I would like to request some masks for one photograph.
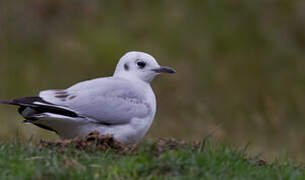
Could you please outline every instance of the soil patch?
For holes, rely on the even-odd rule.
[[[117,153],[131,153],[135,148],[135,146],[129,146],[122,143],[114,139],[115,138],[111,135],[107,135],[109,134],[103,135],[101,134],[97,131],[93,131],[85,137],[84,138],[80,138],[80,137],[68,140],[53,141],[49,141],[41,140],[38,145],[39,150],[40,149],[47,148],[54,148],[59,152],[65,152],[69,149],[73,149],[91,151],[95,152],[96,151],[102,151],[111,150]]]

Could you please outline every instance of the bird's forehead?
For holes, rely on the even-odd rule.
[[[143,52],[139,52],[133,51],[134,52],[130,52],[126,53],[124,57],[123,58],[123,59],[130,60],[135,60],[140,59],[150,61],[155,61],[154,57],[152,57],[152,56],[148,54]]]
[[[123,66],[124,68],[128,66],[141,60],[144,61],[151,66],[155,67],[159,67],[160,66],[156,60],[155,61],[154,57],[148,54],[143,52],[132,51],[127,53],[120,59],[118,66],[121,67]]]

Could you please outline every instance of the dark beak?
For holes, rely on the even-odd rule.
[[[173,69],[174,68],[164,66],[160,66],[160,68],[152,69],[154,72],[161,73],[169,73],[172,74],[177,72]]]

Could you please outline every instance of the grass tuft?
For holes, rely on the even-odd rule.
[[[300,166],[288,160],[283,162],[267,162],[258,156],[250,156],[247,154],[248,146],[240,149],[220,144],[215,143],[210,140],[205,140],[201,142],[193,142],[177,141],[173,139],[160,139],[149,142],[147,141],[140,144],[130,153],[121,153],[112,149],[97,149],[93,152],[91,148],[78,149],[73,146],[65,146],[66,151],[58,151],[55,147],[46,146],[40,149],[30,141],[23,144],[16,140],[11,143],[4,142],[0,143],[0,179],[63,179],[67,178],[72,179],[178,179],[182,178],[193,179],[305,179],[305,170],[304,166]]]

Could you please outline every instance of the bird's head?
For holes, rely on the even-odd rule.
[[[161,73],[175,73],[175,70],[172,68],[164,66],[160,66],[157,62],[152,56],[148,54],[143,52],[131,51],[132,52],[127,52],[119,61],[116,68],[114,75],[114,77],[121,77],[129,79],[140,79],[148,83],[153,80],[155,76]]]

